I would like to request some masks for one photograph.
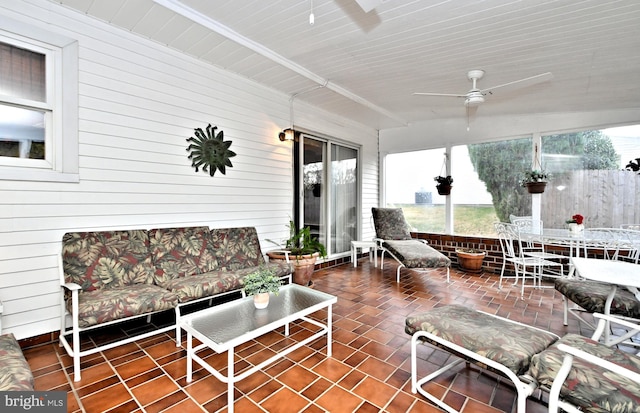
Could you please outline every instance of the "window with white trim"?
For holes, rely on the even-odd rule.
[[[77,41],[20,23],[10,22],[0,30],[0,180],[21,180],[78,182],[78,58]]]

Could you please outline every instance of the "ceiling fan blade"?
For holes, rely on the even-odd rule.
[[[356,3],[362,8],[365,13],[367,13],[374,9],[376,7],[388,0],[356,0]]]
[[[439,93],[419,92],[414,92],[413,95],[432,96],[454,97],[466,98],[467,94],[451,94]]]
[[[496,89],[517,84],[522,87],[533,85],[547,81],[553,79],[553,75],[551,72],[548,72],[518,80],[487,88],[480,90],[481,94],[489,93]]]

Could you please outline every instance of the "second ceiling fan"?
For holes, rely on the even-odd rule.
[[[490,95],[497,89],[518,84],[519,88],[544,82],[552,79],[553,77],[552,73],[548,72],[487,88],[480,89],[477,84],[479,79],[483,77],[485,73],[483,70],[476,69],[474,70],[470,70],[467,74],[468,79],[472,82],[472,88],[465,94],[440,93],[430,92],[414,92],[415,95],[449,97],[465,98],[464,104],[467,108],[471,107],[475,107],[485,102],[485,96]]]

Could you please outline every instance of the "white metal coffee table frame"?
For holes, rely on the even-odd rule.
[[[186,381],[191,383],[193,372],[193,360],[221,381],[228,384],[228,412],[233,413],[234,395],[234,384],[303,346],[324,335],[327,335],[327,358],[332,356],[332,305],[337,302],[338,297],[295,284],[281,287],[280,293],[276,296],[272,294],[269,305],[266,309],[259,310],[255,308],[252,297],[247,297],[184,316],[180,319],[181,328],[187,332],[187,372]],[[297,320],[302,320],[320,327],[319,331],[301,341],[286,348],[282,351],[237,375],[234,374],[234,350],[237,346],[284,326],[284,335],[289,336],[289,323]],[[227,376],[223,375],[195,353],[209,347],[218,354],[227,351]],[[306,316],[327,307],[327,320],[326,325]],[[193,338],[198,339],[202,344],[193,347]]]

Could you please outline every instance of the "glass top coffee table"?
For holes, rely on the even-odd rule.
[[[252,297],[243,298],[184,316],[180,319],[180,325],[187,333],[187,382],[192,382],[193,362],[195,361],[221,381],[228,384],[228,412],[233,413],[234,391],[234,384],[299,348],[324,335],[327,335],[327,356],[331,357],[332,305],[338,301],[335,296],[295,284],[289,284],[281,288],[278,295],[271,294],[268,307],[264,309],[255,309]],[[234,348],[262,335],[283,327],[285,336],[289,336],[289,323],[298,320],[303,320],[321,328],[317,332],[306,338],[281,350],[271,357],[237,375],[234,374]],[[208,347],[217,353],[228,352],[227,363],[227,376],[223,375],[196,353]],[[327,307],[327,320],[325,324],[306,316]],[[194,347],[194,337],[202,343]]]

